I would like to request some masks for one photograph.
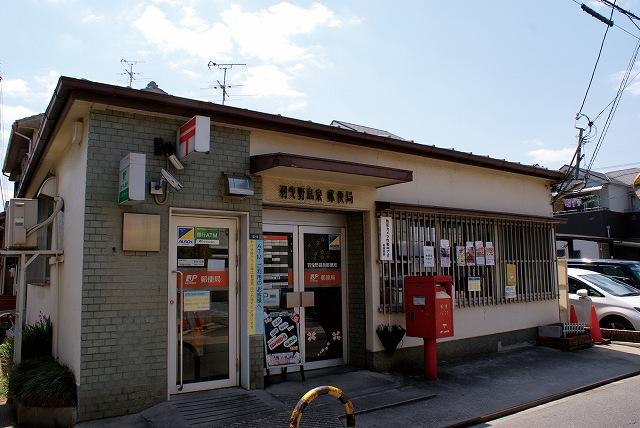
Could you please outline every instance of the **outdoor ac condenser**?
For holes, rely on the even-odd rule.
[[[38,214],[38,201],[35,199],[21,199],[17,198],[9,200],[8,208],[6,213],[5,236],[5,245],[7,249],[28,248],[33,248],[37,247],[37,232],[27,237],[27,231],[37,224]]]

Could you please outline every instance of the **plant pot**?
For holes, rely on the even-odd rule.
[[[77,418],[77,411],[75,407],[59,407],[53,408],[33,407],[24,405],[15,401],[16,411],[16,421],[19,426],[55,428],[61,428],[72,427],[76,424]]]
[[[391,357],[398,345],[402,340],[406,332],[406,331],[402,326],[396,325],[380,325],[376,330],[379,339],[383,345],[388,356]]]

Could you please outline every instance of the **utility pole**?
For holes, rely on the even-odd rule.
[[[581,157],[582,157],[581,150],[583,142],[583,136],[584,128],[578,128],[579,131],[578,136],[578,143],[576,155],[576,159],[575,180],[579,180],[580,167]]]
[[[222,90],[222,105],[224,105],[227,97],[228,97],[227,89],[236,86],[243,86],[241,85],[226,85],[226,77],[227,71],[235,66],[247,66],[243,63],[227,63],[223,64],[214,62],[209,60],[208,66],[210,70],[214,67],[223,70],[223,82],[217,81],[219,86],[213,87],[214,89],[219,88]]]

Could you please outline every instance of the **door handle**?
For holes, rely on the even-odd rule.
[[[180,295],[180,308],[179,331],[179,384],[178,391],[182,391],[184,386],[183,379],[183,366],[184,358],[183,353],[184,349],[183,327],[184,311],[184,289],[183,272],[177,270],[172,272],[178,276],[179,282],[179,286],[177,291]],[[169,302],[173,305],[173,299]]]

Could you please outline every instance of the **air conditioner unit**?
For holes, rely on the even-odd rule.
[[[8,206],[6,214],[5,235],[5,245],[7,249],[30,248],[37,248],[37,233],[33,233],[31,236],[27,237],[27,231],[37,224],[38,214],[38,201],[35,199],[23,199],[18,198],[10,200]]]

